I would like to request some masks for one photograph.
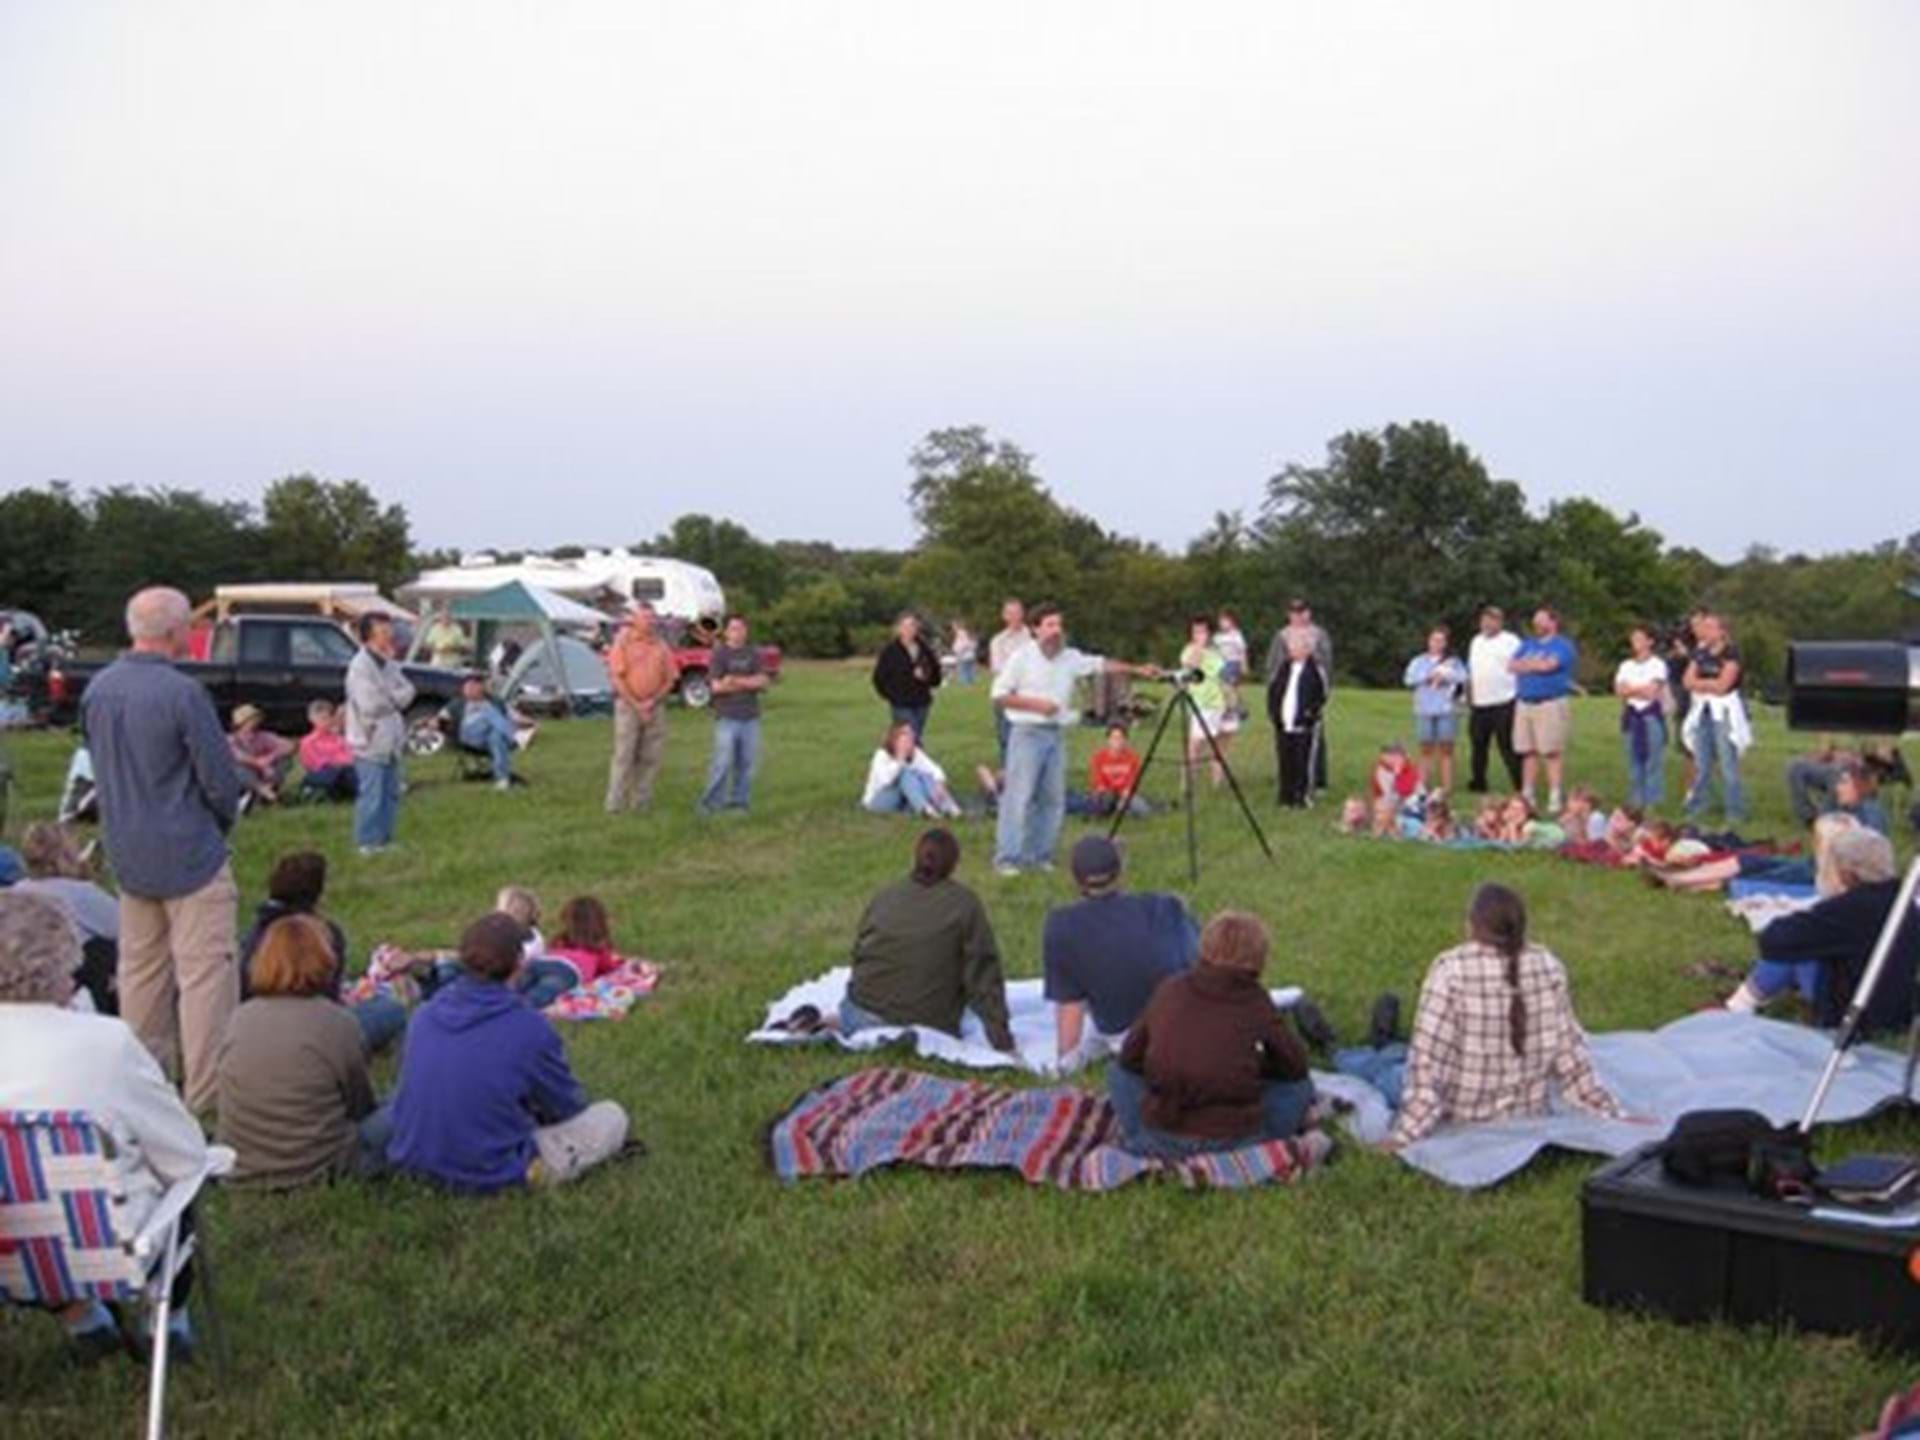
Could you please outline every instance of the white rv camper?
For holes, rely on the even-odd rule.
[[[456,566],[424,572],[399,592],[412,604],[423,609],[466,596],[480,594],[517,580],[617,615],[631,599],[648,600],[662,615],[686,621],[719,621],[725,614],[725,594],[711,571],[680,560],[632,554],[623,548],[565,559],[531,556],[517,563],[502,564],[486,553],[473,555]]]

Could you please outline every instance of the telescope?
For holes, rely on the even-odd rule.
[[[1787,720],[1791,729],[1862,734],[1900,735],[1907,731],[1920,731],[1920,642],[1808,641],[1789,645],[1787,680],[1788,693]]]

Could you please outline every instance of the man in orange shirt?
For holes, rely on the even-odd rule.
[[[670,648],[657,636],[652,606],[636,601],[630,608],[626,622],[610,646],[606,663],[615,695],[614,740],[606,805],[609,814],[630,810],[643,813],[650,807],[654,783],[663,759],[667,727],[665,707],[679,674]]]

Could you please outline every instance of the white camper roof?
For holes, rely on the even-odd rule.
[[[516,581],[615,613],[632,599],[648,600],[664,614],[687,619],[721,616],[725,610],[724,593],[710,570],[675,559],[640,555],[620,549],[588,552],[579,558],[557,559],[535,555],[505,565],[484,554],[472,556],[455,566],[424,572],[400,592],[412,602],[419,604],[441,602],[485,592]]]

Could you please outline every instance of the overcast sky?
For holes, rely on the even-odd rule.
[[[1055,493],[1113,528],[1181,546],[1220,509],[1257,509],[1267,475],[1346,429],[1437,418],[1536,502],[1585,493],[1723,558],[1755,541],[1819,551],[1920,529],[1912,428],[1920,413],[1920,3],[1786,3],[1048,3],[604,2],[0,3],[0,485],[178,485],[245,500],[288,471],[357,478],[408,506],[423,544],[619,542],[650,534],[687,509],[733,516],[764,536],[906,544],[905,453],[928,428],[976,421],[1032,450]]]

